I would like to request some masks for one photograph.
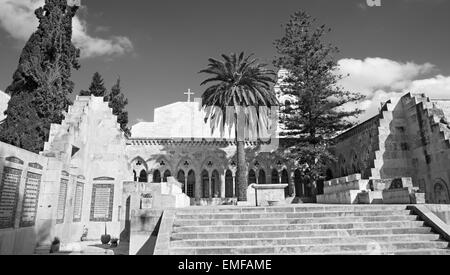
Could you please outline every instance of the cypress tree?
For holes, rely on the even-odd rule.
[[[285,27],[285,35],[274,42],[279,56],[274,62],[274,65],[287,70],[287,74],[280,84],[280,90],[290,99],[280,109],[280,120],[285,128],[282,134],[287,136],[296,137],[295,142],[291,144],[289,157],[295,159],[304,169],[305,175],[313,181],[318,179],[324,175],[324,170],[329,162],[333,161],[333,157],[326,149],[332,137],[338,133],[353,126],[354,122],[349,121],[348,118],[357,116],[362,112],[357,108],[344,108],[349,103],[356,103],[364,98],[360,94],[348,91],[339,86],[338,82],[343,76],[336,74],[338,66],[335,56],[339,51],[337,47],[323,42],[324,35],[331,31],[323,25],[317,26],[315,20],[305,12],[296,12]]]
[[[103,79],[99,72],[94,73],[89,89],[87,90],[89,91],[81,90],[80,92],[80,96],[88,96],[92,95],[98,97],[105,97],[107,92],[107,90],[105,87]]]
[[[5,112],[7,117],[0,127],[0,140],[36,153],[43,149],[44,142],[48,140],[50,124],[62,122],[64,112],[70,103],[69,96],[73,90],[74,84],[70,79],[72,68],[79,69],[78,60],[81,52],[72,44],[72,20],[78,9],[77,5],[69,6],[66,0],[47,0],[44,6],[37,9],[35,14],[39,20],[39,27],[31,36],[27,42],[21,54],[18,67],[13,76],[13,82],[5,91],[12,97]]]
[[[118,123],[119,123],[121,128],[127,136],[131,135],[130,129],[127,127],[128,121],[128,113],[125,109],[125,107],[128,103],[128,99],[126,99],[124,95],[121,91],[120,78],[118,78],[116,84],[111,88],[111,92],[105,97],[108,102],[109,107],[113,109],[113,114],[117,116]]]

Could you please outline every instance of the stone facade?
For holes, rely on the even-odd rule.
[[[86,226],[88,230],[88,239],[98,240],[106,228],[111,236],[129,240],[131,216],[153,204],[166,205],[164,201],[148,203],[148,197],[135,195],[141,191],[139,183],[154,188],[171,177],[179,182],[180,190],[190,198],[189,205],[211,205],[236,204],[236,145],[232,135],[222,139],[205,130],[204,114],[199,111],[200,102],[177,103],[157,109],[154,122],[133,129],[134,136],[126,138],[121,130],[114,115],[103,98],[89,97],[78,97],[69,109],[61,125],[52,125],[49,140],[45,144],[43,153],[35,154],[0,142],[0,254],[30,254],[37,245],[48,244],[56,236],[66,243],[79,240]],[[384,105],[379,115],[338,136],[332,150],[340,160],[329,168],[329,177],[350,179],[342,186],[336,186],[329,182],[325,183],[326,196],[339,203],[348,199],[350,203],[376,203],[380,199],[411,199],[414,192],[414,199],[423,202],[419,194],[426,193],[426,203],[449,203],[449,191],[450,170],[447,163],[450,156],[450,131],[446,118],[450,105],[445,101],[432,101],[422,95],[414,96],[408,94],[396,102],[389,102]],[[302,182],[301,172],[292,161],[282,159],[279,151],[285,140],[276,138],[269,141],[249,139],[246,143],[246,152],[249,184],[286,184],[285,197],[296,197],[305,202],[312,201],[317,194],[317,189]],[[390,188],[394,178],[410,178],[413,185],[405,188]],[[170,129],[184,124],[189,125],[176,136]],[[344,195],[335,195],[336,188],[347,188]],[[357,173],[362,175],[355,181],[345,176]],[[184,115],[176,114],[178,109],[186,111]],[[168,113],[169,120],[160,120]],[[385,193],[384,189],[396,189]],[[181,194],[185,203],[188,198]],[[318,196],[319,201],[325,197]]]
[[[132,127],[132,135],[127,144],[127,156],[132,167],[133,180],[156,183],[164,180],[169,176],[173,176],[182,183],[184,192],[192,198],[192,204],[202,205],[217,204],[236,204],[236,186],[235,182],[236,166],[236,149],[233,126],[229,131],[217,126],[223,123],[209,118],[208,113],[202,109],[201,99],[197,98],[192,102],[178,102],[155,109],[153,122],[140,122]],[[263,140],[259,137],[271,137],[268,130],[256,132],[256,127],[267,129],[271,127],[267,119],[260,119],[260,125],[246,131],[246,155],[248,163],[248,177],[249,183],[260,183],[288,184],[286,191],[286,196],[298,196],[307,201],[312,199],[315,191],[313,187],[302,184],[300,172],[292,162],[281,159],[278,153],[284,142],[275,133],[275,138]]]
[[[0,122],[5,119],[4,112],[6,111],[10,97],[9,95],[1,91],[0,92]]]
[[[38,155],[0,142],[0,194],[1,198],[0,215],[0,254],[31,254],[36,246],[50,243],[55,236],[63,242],[79,241],[84,227],[89,228],[88,238],[97,240],[107,227],[109,234],[119,237],[121,231],[122,199],[123,182],[129,179],[129,166],[125,155],[126,139],[106,102],[102,98],[88,97],[78,97],[67,113],[62,125],[52,125],[49,140],[45,143],[44,150]]]
[[[389,179],[403,177],[411,177],[414,186],[419,188],[421,192],[426,193],[426,203],[450,203],[450,170],[448,164],[450,157],[450,129],[447,119],[450,107],[450,102],[443,100],[431,100],[422,94],[414,95],[409,93],[396,101],[389,101],[382,108],[377,116],[349,130],[335,138],[336,143],[332,149],[338,160],[336,164],[331,165],[329,173],[335,178],[360,173],[364,179]]]

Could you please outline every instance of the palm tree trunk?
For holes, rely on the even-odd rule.
[[[236,121],[235,132],[236,149],[237,157],[237,162],[236,179],[236,183],[238,187],[238,192],[237,196],[239,201],[247,201],[247,188],[248,186],[246,172],[246,167],[245,146],[244,137],[239,137],[238,132],[238,124],[237,119],[238,117],[236,113],[235,116]]]
[[[237,144],[237,165],[236,178],[237,182],[236,183],[238,186],[238,201],[247,201],[247,188],[248,186],[246,174],[246,162],[244,146],[245,147],[244,141],[238,140],[236,140]]]

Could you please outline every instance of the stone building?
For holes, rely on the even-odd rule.
[[[408,93],[399,99],[389,101],[383,105],[378,115],[337,136],[334,140],[336,144],[331,148],[338,160],[336,164],[331,166],[329,172],[334,179],[352,174],[360,173],[364,179],[385,179],[403,177],[411,177],[415,187],[419,187],[422,192],[426,193],[426,203],[450,203],[450,168],[449,164],[450,156],[450,126],[448,120],[450,116],[450,100],[433,100],[422,94],[412,94]]]
[[[131,180],[145,182],[161,182],[172,176],[182,183],[185,193],[192,198],[192,204],[202,205],[217,204],[231,204],[236,202],[236,186],[235,182],[236,166],[236,145],[234,139],[234,128],[221,134],[221,129],[215,129],[211,127],[211,120],[205,121],[206,113],[202,110],[200,99],[196,99],[192,102],[178,102],[155,109],[154,116],[154,122],[140,122],[132,127],[132,136],[128,141],[126,151],[132,170],[133,176]],[[284,160],[278,150],[283,147],[283,140],[276,137],[276,140],[264,141],[257,138],[251,138],[256,130],[249,130],[249,138],[246,144],[246,155],[248,162],[248,182],[261,184],[268,183],[287,183],[286,196],[292,196],[296,195],[306,201],[311,201],[313,194],[308,186],[302,186],[300,170],[296,168],[293,162]]]
[[[182,189],[191,199],[191,205],[235,204],[236,200],[235,174],[236,170],[234,131],[222,133],[212,129],[210,120],[206,120],[199,100],[175,103],[155,109],[154,122],[142,122],[132,127],[132,138],[127,138],[121,130],[116,118],[103,98],[89,97],[78,97],[69,109],[61,125],[52,125],[49,140],[45,144],[43,153],[35,154],[0,142],[0,254],[30,254],[37,245],[47,244],[56,236],[66,243],[79,240],[85,227],[89,230],[88,238],[97,239],[106,229],[114,238],[126,234],[129,211],[129,189],[136,182],[159,183],[172,176],[182,184]],[[332,149],[339,161],[329,167],[329,177],[339,177],[360,172],[364,178],[380,179],[402,177],[411,177],[415,186],[425,191],[427,203],[450,203],[449,192],[450,170],[448,166],[450,129],[447,120],[450,104],[444,100],[431,100],[424,96],[407,94],[399,100],[386,103],[377,116],[337,136],[335,145]],[[295,198],[300,202],[312,202],[320,189],[302,182],[301,171],[292,161],[283,159],[280,153],[284,140],[276,138],[268,139],[256,139],[250,130],[246,144],[249,183],[286,183],[285,196]]]

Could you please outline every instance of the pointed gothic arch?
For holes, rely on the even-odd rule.
[[[264,169],[260,169],[258,173],[258,184],[266,184],[266,174]]]
[[[214,198],[220,198],[221,196],[221,179],[218,171],[216,170],[214,170],[211,175],[211,196]]]
[[[272,169],[271,176],[271,183],[274,184],[278,184],[280,183],[279,174],[277,170],[276,169]]]
[[[183,170],[179,170],[178,174],[177,175],[177,181],[181,183],[181,188],[183,193],[186,193],[185,184],[186,186],[186,181],[185,172]]]
[[[163,175],[163,182],[167,182],[167,178],[172,176],[171,175],[171,174],[170,170],[166,170]]]
[[[153,171],[153,183],[161,183],[161,174],[159,170],[157,169]]]
[[[190,170],[188,173],[187,184],[187,189],[186,193],[189,197],[194,198],[195,196],[195,191],[196,179],[194,170]]]
[[[139,175],[139,180],[137,181],[142,182],[148,182],[148,175],[146,171],[147,170],[141,170],[140,174]]]
[[[209,175],[208,171],[204,169],[202,172],[201,177],[202,197],[205,198],[209,198],[210,196],[209,184],[210,182]]]
[[[228,198],[232,198],[233,196],[233,175],[231,170],[227,170],[225,176],[225,197]]]

